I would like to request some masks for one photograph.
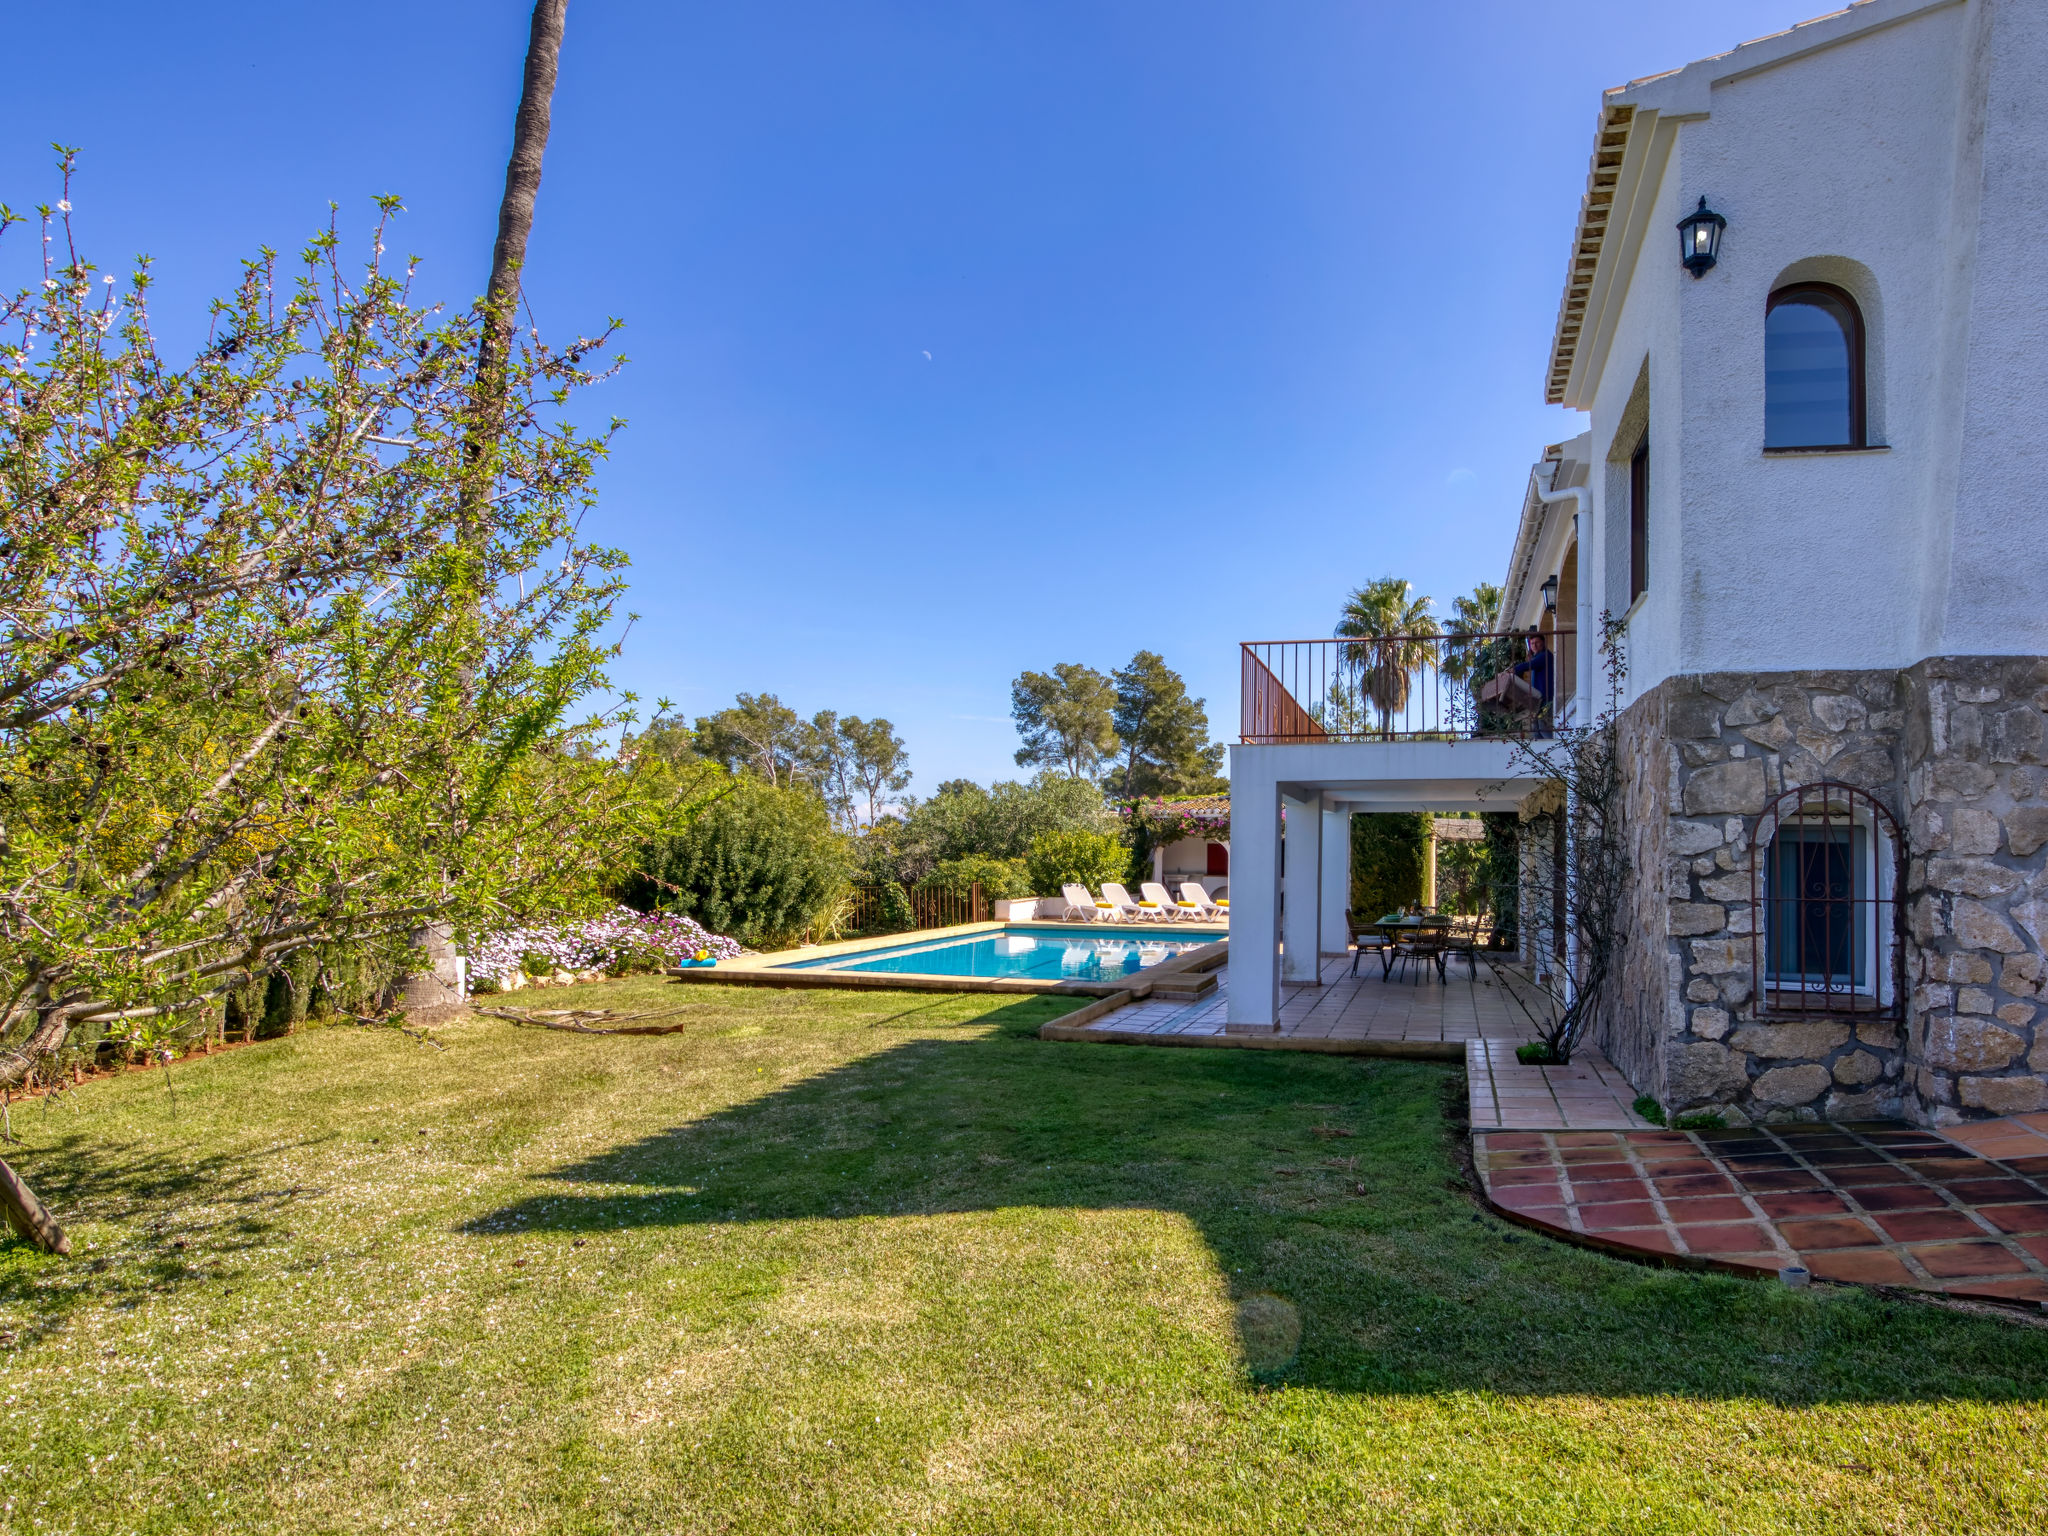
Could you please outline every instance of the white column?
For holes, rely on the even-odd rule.
[[[1285,854],[1284,858],[1282,935],[1283,945],[1282,978],[1285,982],[1314,984],[1320,981],[1321,899],[1321,797],[1299,799],[1283,795]]]
[[[1348,953],[1350,938],[1346,917],[1349,905],[1351,865],[1350,853],[1351,811],[1326,808],[1322,813],[1321,885],[1321,948],[1325,955],[1344,956]]]
[[[1230,902],[1230,945],[1227,987],[1226,1028],[1275,1028],[1279,1017],[1280,822],[1278,789],[1270,779],[1258,781],[1250,763],[1241,762],[1233,750]]]

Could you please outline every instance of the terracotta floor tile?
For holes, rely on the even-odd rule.
[[[2024,1273],[2025,1265],[2019,1257],[1994,1241],[1977,1241],[1913,1245],[1911,1251],[1915,1259],[1937,1278]]]
[[[1802,1262],[1816,1278],[1863,1284],[1914,1285],[1918,1281],[1896,1256],[1883,1248],[1822,1251],[1801,1255]]]
[[[1646,1227],[1627,1231],[1604,1231],[1597,1234],[1605,1241],[1635,1249],[1664,1254],[1675,1254],[1677,1250],[1675,1241],[1665,1229],[1658,1227]]]
[[[1618,1148],[1611,1144],[1603,1146],[1563,1147],[1560,1154],[1561,1161],[1568,1166],[1593,1165],[1617,1161]],[[1558,1141],[1562,1142],[1564,1138],[1561,1134]]]
[[[1979,1213],[1989,1219],[2002,1231],[2009,1233],[2048,1233],[2048,1201],[2031,1201],[2017,1204],[1996,1204],[1979,1207]]]
[[[2048,1154],[2038,1157],[2018,1158],[2005,1160],[2008,1167],[2019,1173],[2037,1178],[2048,1174]]]
[[[2048,1280],[2032,1277],[2018,1279],[1989,1281],[1946,1287],[1950,1294],[1966,1297],[1980,1297],[2002,1301],[2029,1301],[2048,1304]]]
[[[1777,1139],[1786,1146],[1799,1151],[1862,1150],[1856,1140],[1843,1134],[1827,1132],[1805,1133],[1793,1132],[1779,1135]]]
[[[1665,1147],[1690,1148],[1694,1145],[1689,1135],[1683,1132],[1666,1130],[1636,1131],[1626,1133],[1625,1140],[1632,1146],[1640,1148],[1649,1147]]]
[[[1625,1201],[1579,1206],[1578,1211],[1581,1226],[1588,1231],[1603,1231],[1616,1228],[1655,1226],[1659,1219],[1654,1206],[1649,1201]]]
[[[1554,1138],[1556,1144],[1566,1149],[1598,1147],[1609,1148],[1619,1145],[1619,1134],[1612,1132],[1560,1132]]]
[[[1822,1149],[1805,1154],[1805,1160],[1814,1166],[1827,1170],[1885,1162],[1884,1153],[1872,1149],[1858,1147],[1839,1149]]]
[[[1732,1195],[1737,1192],[1734,1185],[1726,1178],[1717,1174],[1698,1174],[1673,1177],[1658,1175],[1654,1179],[1658,1192],[1668,1198]]]
[[[2048,1111],[2026,1113],[2010,1117],[2016,1122],[2048,1135]]]
[[[1731,1253],[1716,1252],[1699,1256],[1711,1259],[1718,1264],[1729,1265],[1760,1271],[1767,1274],[1773,1274],[1790,1261],[1775,1250]]]
[[[1822,1186],[1816,1176],[1803,1170],[1764,1170],[1740,1175],[1743,1186],[1751,1192],[1785,1192],[1819,1190]]]
[[[1637,1179],[1641,1176],[1633,1164],[1626,1162],[1610,1161],[1597,1163],[1565,1163],[1568,1174],[1574,1183],[1595,1183],[1608,1180],[1627,1179]]]
[[[1961,1212],[1949,1210],[1922,1210],[1878,1214],[1875,1219],[1891,1241],[1906,1243],[1983,1237],[1982,1229]]]
[[[1511,1167],[1549,1167],[1552,1163],[1546,1150],[1498,1150],[1490,1146],[1484,1151],[1488,1166],[1496,1169]]]
[[[2016,1244],[2044,1264],[2048,1264],[2048,1235],[2017,1237]]]
[[[1503,1132],[1486,1134],[1485,1140],[1488,1147],[1514,1151],[1520,1151],[1547,1148],[1547,1138],[1540,1133]]]
[[[1727,1166],[1739,1172],[1768,1169],[1795,1170],[1800,1164],[1788,1153],[1763,1153],[1750,1155],[1729,1156],[1722,1158]]]
[[[1556,1184],[1556,1170],[1545,1167],[1496,1169],[1491,1173],[1489,1182],[1496,1187],[1535,1184]]]
[[[1660,1177],[1672,1177],[1693,1174],[1710,1174],[1719,1172],[1722,1166],[1714,1160],[1695,1155],[1687,1157],[1663,1159],[1649,1165],[1653,1173]]]
[[[1829,1219],[1778,1221],[1779,1232],[1790,1245],[1803,1251],[1881,1246],[1883,1239],[1862,1222],[1848,1217]]]
[[[1639,1179],[1587,1182],[1573,1179],[1571,1185],[1574,1202],[1581,1205],[1614,1203],[1623,1201],[1644,1202],[1652,1198],[1649,1186]]]
[[[1976,1158],[1951,1157],[1947,1158],[1926,1158],[1913,1161],[1914,1170],[1923,1177],[1937,1181],[1954,1181],[1977,1180],[2002,1176],[2002,1170]]]
[[[1850,1188],[1850,1194],[1857,1204],[1869,1211],[1946,1209],[1947,1203],[1939,1190],[1916,1184],[1902,1184],[1890,1186]]]
[[[1895,1163],[1877,1163],[1825,1169],[1832,1182],[1846,1188],[1901,1183],[1911,1179],[1912,1175]]]
[[[1762,1193],[1753,1197],[1760,1208],[1773,1218],[1828,1216],[1847,1213],[1850,1207],[1842,1197],[1826,1191]]]
[[[2039,1192],[2025,1181],[2014,1179],[1990,1178],[1964,1181],[1944,1181],[1944,1186],[1953,1197],[1968,1204],[1999,1203],[2039,1199]]]
[[[1710,1225],[1683,1225],[1678,1228],[1688,1249],[1695,1253],[1714,1255],[1756,1251],[1768,1246],[1766,1235],[1761,1227],[1753,1223],[1729,1223]]]
[[[1730,1196],[1666,1200],[1665,1207],[1670,1220],[1681,1223],[1708,1223],[1751,1220],[1752,1216],[1741,1197]]]
[[[1554,1228],[1562,1232],[1571,1232],[1568,1208],[1561,1206],[1537,1206],[1526,1208],[1512,1208],[1515,1216],[1523,1221],[1537,1223]]]

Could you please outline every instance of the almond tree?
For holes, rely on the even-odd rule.
[[[581,748],[619,717],[571,718],[580,701],[601,686],[623,555],[584,543],[579,527],[610,432],[582,432],[564,411],[610,331],[556,349],[508,331],[496,362],[487,342],[504,312],[489,301],[455,316],[413,300],[414,265],[385,255],[397,201],[383,199],[372,250],[359,272],[346,268],[332,227],[289,264],[266,250],[214,310],[207,342],[189,362],[167,356],[150,325],[148,263],[121,282],[99,272],[74,243],[67,151],[64,201],[43,211],[41,277],[0,305],[0,1085],[17,1083],[102,1032],[143,1044],[217,1009],[222,995],[309,946],[364,945],[403,963],[423,927],[497,927],[581,895],[613,846],[625,805],[617,766]],[[35,1241],[61,1246],[10,1170],[0,1177],[0,1204]]]

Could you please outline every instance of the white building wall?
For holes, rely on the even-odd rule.
[[[1627,702],[1676,672],[1908,665],[1930,654],[2048,654],[2047,447],[2039,421],[2048,390],[2048,284],[2034,250],[2048,228],[2048,5],[2034,0],[1956,0],[1950,4],[1885,6],[1894,22],[1703,87],[1689,76],[1716,61],[1634,88],[1623,97],[1682,118],[1592,397],[1594,534],[1579,556],[1596,615],[1627,582],[1627,448],[1616,436],[1647,362],[1652,471],[1649,590],[1629,623]],[[1764,307],[1773,288],[1797,280],[1835,281],[1859,299],[1868,332],[1869,452],[1764,455]],[[1718,266],[1698,281],[1679,268],[1674,224],[1703,196],[1729,220]]]

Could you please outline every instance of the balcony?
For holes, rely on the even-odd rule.
[[[1540,667],[1515,671],[1516,664],[1531,658],[1529,633],[1403,636],[1242,643],[1241,742],[1248,745],[1528,739],[1577,722],[1575,632],[1561,629],[1541,636],[1552,657],[1548,691],[1530,687],[1531,672],[1541,684]]]

